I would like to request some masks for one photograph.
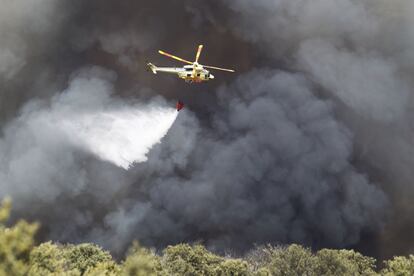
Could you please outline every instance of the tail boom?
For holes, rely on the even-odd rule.
[[[150,70],[155,74],[157,74],[157,68],[154,64],[150,63],[147,64],[147,65]]]

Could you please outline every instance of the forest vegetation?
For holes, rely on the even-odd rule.
[[[269,245],[256,248],[242,258],[237,258],[229,256],[221,256],[209,251],[201,244],[181,244],[169,246],[160,252],[142,247],[135,241],[122,261],[116,261],[109,252],[94,244],[89,243],[73,245],[55,243],[51,241],[37,244],[35,238],[39,227],[38,223],[30,223],[24,220],[19,220],[13,225],[8,225],[7,221],[10,215],[11,201],[7,199],[2,202],[0,209],[0,276],[19,275],[65,275],[70,276],[85,275],[92,276],[105,275],[109,276],[126,275],[144,276],[149,275],[232,275],[236,276],[263,275],[379,275],[414,275],[414,256],[398,256],[383,262],[381,268],[377,268],[377,262],[374,258],[366,256],[352,250],[342,250],[324,249],[314,252],[307,248],[297,244],[281,247],[277,247]]]

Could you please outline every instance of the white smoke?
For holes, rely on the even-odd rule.
[[[0,194],[12,196],[16,201],[29,199],[48,202],[52,201],[61,195],[78,195],[93,182],[90,175],[86,173],[84,157],[91,154],[102,160],[110,162],[125,169],[135,162],[142,162],[146,160],[146,155],[153,146],[158,143],[171,127],[177,116],[177,111],[162,100],[156,98],[147,104],[129,103],[112,95],[114,91],[112,83],[116,77],[114,73],[95,67],[82,70],[74,75],[67,89],[54,97],[49,101],[35,100],[25,106],[18,117],[10,122],[3,130],[3,135],[0,139]],[[122,182],[118,178],[118,186]]]
[[[76,114],[72,117],[68,118],[63,118],[59,124],[61,131],[71,138],[75,144],[92,153],[101,159],[112,163],[127,170],[134,163],[147,161],[147,154],[153,145],[160,142],[172,125],[176,118],[178,113],[175,109],[171,108],[153,107],[125,107],[121,109],[100,111],[82,114]]]

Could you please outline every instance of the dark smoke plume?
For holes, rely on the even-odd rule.
[[[412,100],[414,64],[414,5],[408,0],[320,0],[162,1],[88,1],[14,0],[0,8],[0,119],[2,135],[0,139],[0,197],[10,194],[15,200],[15,216],[39,220],[43,226],[41,238],[68,242],[93,241],[121,254],[134,238],[146,245],[160,247],[173,243],[201,241],[217,251],[246,252],[257,244],[298,242],[313,247],[355,247],[378,257],[412,252],[410,233],[414,228],[411,199],[414,194],[413,177],[413,119]],[[88,152],[75,147],[50,128],[39,128],[32,116],[55,108],[57,101],[64,108],[78,106],[82,111],[108,105],[132,102],[148,103],[161,96],[172,105],[179,98],[187,104],[163,142],[152,149],[147,162],[138,164],[128,171],[99,160]],[[145,70],[147,59],[158,65],[173,65],[177,63],[155,54],[159,48],[191,60],[199,43],[206,45],[200,63],[235,68],[238,74],[217,73],[214,82],[191,87],[171,76],[153,75]],[[65,94],[74,96],[65,102]],[[71,93],[76,88],[83,93]]]

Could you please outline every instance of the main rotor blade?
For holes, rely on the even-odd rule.
[[[218,70],[229,72],[235,72],[234,70],[230,69],[221,68],[212,66],[201,65],[205,68],[206,68]]]
[[[197,63],[198,61],[203,48],[203,45],[199,45],[198,48],[197,55],[196,53],[196,58],[195,62]]]
[[[173,55],[165,52],[161,50],[159,50],[158,53],[162,55],[164,55],[168,57],[172,58],[185,63],[192,64],[194,63],[189,61],[188,61],[179,57]]]

